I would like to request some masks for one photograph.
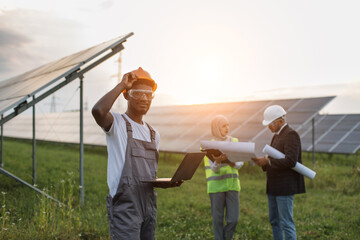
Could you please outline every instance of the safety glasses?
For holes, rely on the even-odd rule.
[[[129,92],[129,96],[137,100],[141,99],[144,95],[145,96],[147,100],[151,100],[155,97],[155,93],[153,91],[149,90],[134,89],[130,89]]]

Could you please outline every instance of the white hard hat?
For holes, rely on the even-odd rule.
[[[265,126],[269,125],[270,123],[279,118],[285,115],[286,113],[286,112],[281,106],[277,105],[273,105],[268,107],[267,107],[265,111],[264,112],[264,119],[262,123]]]

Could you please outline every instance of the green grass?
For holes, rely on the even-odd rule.
[[[58,143],[37,142],[37,188],[43,189],[52,196],[67,204],[70,208],[62,207],[12,179],[0,174],[0,239],[109,239],[105,197],[108,193],[106,181],[107,155],[105,147],[85,147],[85,205],[82,209],[79,205],[79,155],[78,146]],[[297,229],[298,239],[360,239],[360,161],[357,155],[352,156],[317,154],[315,168],[317,174],[314,180],[306,179],[307,194],[296,195],[294,202],[294,217]],[[156,239],[213,239],[209,196],[206,193],[206,186],[204,168],[202,163],[192,180],[184,183],[181,187],[170,189],[157,189],[158,197],[158,216],[156,234]],[[267,201],[265,190],[265,175],[261,169],[246,164],[240,171],[241,188],[240,199],[240,219],[234,239],[271,239],[271,228],[268,222]],[[4,169],[31,183],[32,179],[32,147],[29,141],[6,139],[4,143]],[[178,154],[160,154],[158,177],[168,177],[173,174],[183,156]],[[312,168],[311,154],[303,153],[304,164]]]

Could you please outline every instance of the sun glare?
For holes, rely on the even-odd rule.
[[[199,79],[202,79],[202,81],[199,81],[209,86],[213,85],[214,84],[218,81],[219,81],[219,64],[214,61],[207,61],[209,62],[205,62],[199,66],[198,73]]]
[[[217,89],[221,82],[221,77],[220,79],[222,69],[221,68],[221,64],[215,59],[203,59],[194,64],[190,75],[192,82],[192,87],[188,89],[184,92],[182,92],[181,101],[182,104],[196,104],[209,102],[213,102]]]

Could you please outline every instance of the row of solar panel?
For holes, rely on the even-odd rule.
[[[304,151],[312,151],[312,119],[315,118],[315,151],[320,152],[344,153],[348,154],[356,152],[360,147],[360,114],[344,115],[317,115],[318,111],[333,98],[327,98],[291,99],[285,100],[259,101],[180,106],[153,107],[146,116],[145,120],[158,130],[161,136],[160,150],[170,152],[186,152],[198,150],[200,140],[211,139],[210,124],[213,117],[219,114],[227,116],[230,122],[230,135],[238,137],[240,141],[251,141],[256,143],[256,151],[259,155],[265,144],[269,143],[272,135],[269,130],[261,125],[263,109],[272,104],[281,104],[287,111],[287,122],[298,131],[302,141],[302,147]],[[36,115],[36,138],[40,140],[79,143],[79,112],[73,112]],[[22,115],[15,118],[4,125],[4,136],[19,138],[32,138],[32,115]],[[84,144],[99,145],[106,145],[105,135],[95,122],[89,112],[84,113]]]

